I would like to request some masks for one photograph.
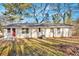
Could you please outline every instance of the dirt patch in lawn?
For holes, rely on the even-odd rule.
[[[79,45],[69,45],[60,44],[56,45],[52,45],[54,46],[60,51],[64,52],[66,56],[70,56],[68,55],[75,56],[79,56]]]

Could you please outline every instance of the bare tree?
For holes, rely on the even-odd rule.
[[[63,12],[61,12],[63,7],[63,5],[59,3],[58,4],[55,3],[51,4],[50,5],[50,9],[56,13],[53,13],[52,17],[53,23],[57,23],[55,24],[62,22],[60,21],[64,18],[62,18],[63,16]]]
[[[30,16],[34,18],[36,22],[37,23],[41,23],[47,19],[44,18],[48,17],[48,12],[46,12],[46,8],[47,9],[49,4],[41,4],[43,3],[36,5],[38,4],[32,4],[32,7],[30,9],[32,12],[31,13],[29,12],[30,13],[26,12],[30,15],[27,16]],[[38,19],[41,17],[41,20]]]

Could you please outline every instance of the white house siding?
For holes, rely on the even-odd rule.
[[[26,33],[22,33],[22,28],[18,29],[17,30],[18,37],[25,38],[31,38],[32,36],[32,29],[30,28],[28,28],[28,33],[24,32]]]
[[[54,37],[58,36],[57,35],[57,28],[54,28]]]
[[[46,32],[45,37],[50,37],[50,28],[46,28]]]
[[[45,36],[45,28],[40,28],[40,32],[39,33],[39,28],[37,28],[37,31],[38,37]]]
[[[32,38],[37,38],[37,29],[33,28],[32,31]]]
[[[8,33],[7,29],[4,29],[4,39],[10,40],[10,37],[12,40],[12,36],[11,31],[13,29],[10,29],[10,33]]]
[[[30,34],[29,36],[29,32],[27,33],[22,33],[22,34],[25,38],[29,38]],[[28,29],[28,31],[29,31],[29,30]]]
[[[55,37],[52,35],[54,35],[52,31],[52,34],[50,31],[50,37]]]
[[[69,29],[67,28],[63,28],[63,37],[69,37]]]
[[[11,39],[12,37],[12,28],[10,28],[11,29],[10,32],[11,30],[10,34]]]
[[[29,28],[29,36],[27,37],[32,38],[32,28]]]
[[[4,28],[4,38],[7,38],[8,37],[7,32],[6,28],[5,30]]]
[[[23,38],[22,31],[22,29],[20,28],[16,28],[16,37],[19,38]]]
[[[57,37],[62,37],[63,33],[63,28],[61,28],[59,29],[60,33],[59,34],[57,30]]]
[[[67,36],[71,37],[72,35],[72,29],[70,28],[68,32],[70,34]]]
[[[50,37],[54,37],[54,28],[51,29],[50,27]]]
[[[61,28],[57,29],[59,28],[54,28],[54,37],[62,37],[62,33],[63,29]]]
[[[40,36],[44,35],[46,37],[63,37],[61,36],[66,37],[71,37],[72,36],[72,32],[71,28],[64,28],[66,27],[62,28],[61,27],[59,28],[61,29],[57,30],[57,27],[53,28],[52,32],[51,29],[52,28],[40,28],[40,32],[39,33],[39,28],[29,28],[29,33],[24,33],[23,35],[22,30],[22,28],[15,28],[16,30],[16,37],[19,38],[38,38]],[[6,28],[5,30],[4,28],[4,38],[12,38],[12,27],[11,29],[11,33],[8,33]],[[57,32],[59,31],[59,33]]]

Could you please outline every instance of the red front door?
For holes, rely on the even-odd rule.
[[[15,38],[16,34],[16,29],[14,28],[12,28],[12,36],[14,36]]]

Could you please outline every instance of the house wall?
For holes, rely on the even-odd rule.
[[[25,37],[30,38],[32,37],[32,29],[29,29],[29,33],[22,33],[22,28],[18,28],[17,30],[16,28],[16,37],[19,38],[27,38]]]
[[[10,37],[12,40],[12,33],[11,30],[9,34],[7,31],[7,29],[4,29],[4,39],[10,40]]]
[[[37,29],[33,28],[31,32],[32,32],[32,38],[37,38],[38,33],[37,35]]]
[[[59,31],[57,28],[53,28],[53,29],[52,33],[50,28],[48,29],[47,27],[44,31],[45,33],[45,37],[71,37],[72,36],[72,32],[70,28],[59,28]]]
[[[19,38],[23,38],[22,31],[22,29],[20,28],[16,28],[16,37]]]
[[[62,28],[57,29],[59,28],[54,28],[54,37],[62,37]]]
[[[70,31],[69,28],[63,28],[63,37],[69,37],[70,33],[69,35]]]
[[[32,38],[32,29],[30,27],[29,32],[29,36],[27,37]]]
[[[49,36],[50,37],[61,37],[62,35],[62,28],[58,28],[60,29],[58,31],[57,28],[52,28],[54,29],[50,29]],[[47,33],[47,35],[48,35],[48,34]]]
[[[6,28],[5,30],[4,28],[4,38],[7,38],[8,37],[7,32]]]
[[[68,33],[68,37],[72,37],[72,30],[73,29],[69,28]]]
[[[51,33],[51,28],[40,28],[41,31],[39,33],[39,28],[29,28],[29,33],[27,34],[28,33],[23,34],[22,32],[22,28],[16,28],[16,37],[19,38],[26,38],[24,37],[29,38],[38,38],[40,36],[44,35],[46,37],[71,37],[72,36],[72,32],[70,28],[61,28],[58,30],[57,28],[53,28],[53,31]],[[11,28],[11,33],[7,33],[7,31],[8,30],[4,29],[4,38],[11,38],[12,36],[12,30]],[[58,32],[59,30],[59,34]]]
[[[45,28],[40,28],[40,32],[39,33],[39,28],[37,28],[37,36],[39,37],[44,36],[45,38],[46,30]]]
[[[45,33],[46,31],[45,36],[46,37],[50,37],[50,28],[48,29],[47,27]]]
[[[52,29],[50,29],[50,37],[54,37],[54,28]]]

